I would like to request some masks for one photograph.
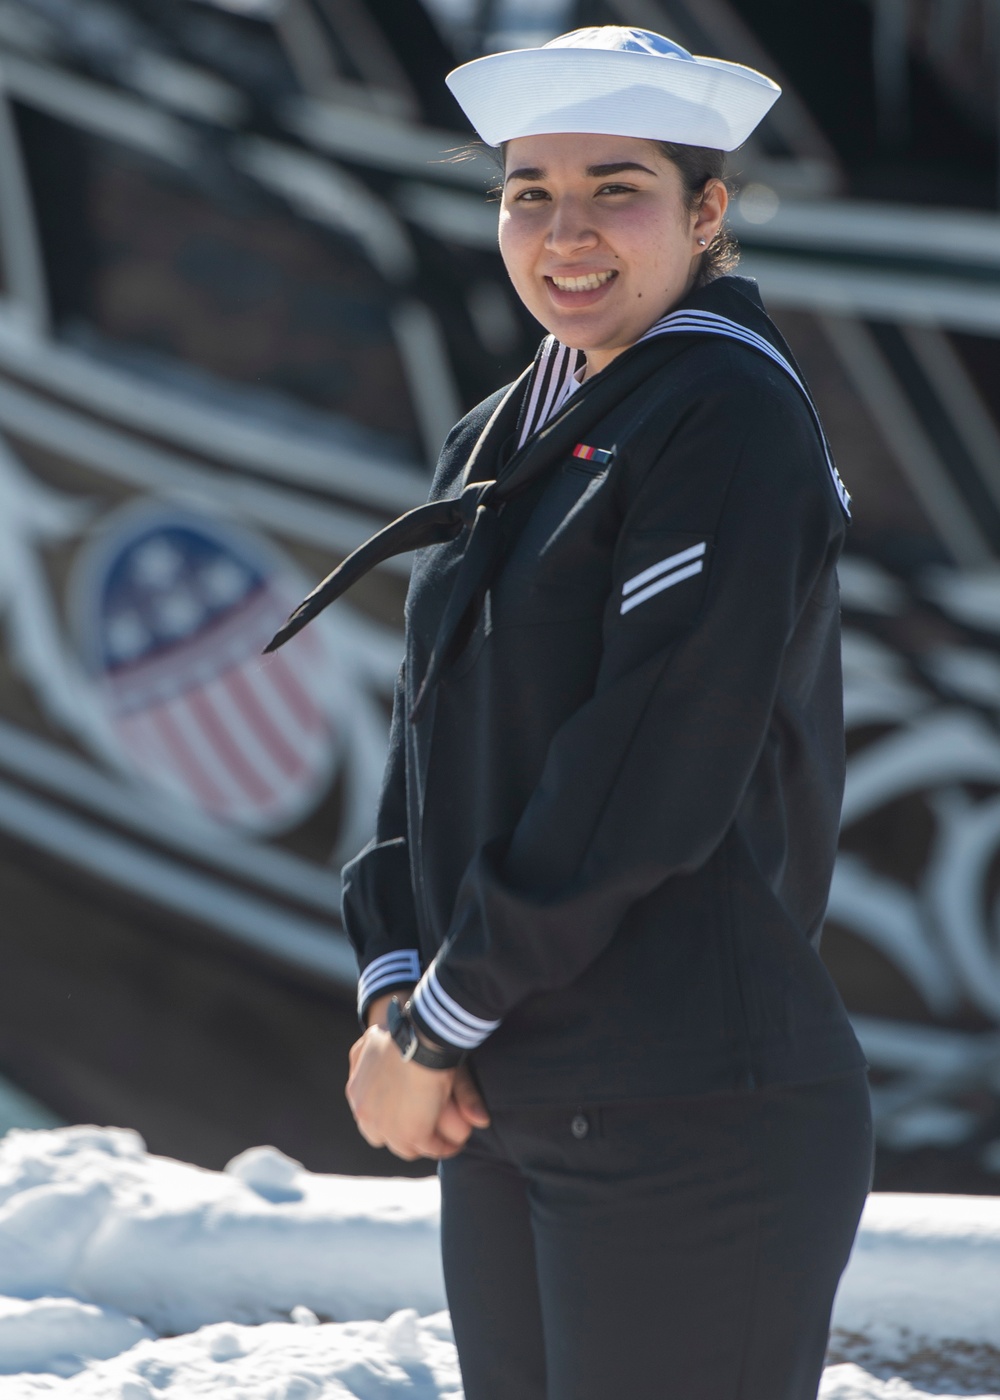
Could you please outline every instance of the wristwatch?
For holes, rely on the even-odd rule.
[[[387,1012],[387,1027],[391,1037],[399,1049],[404,1060],[411,1060],[429,1069],[444,1070],[457,1067],[464,1058],[464,1052],[451,1047],[431,1048],[421,1041],[409,1013],[409,1004],[402,1006],[398,997],[394,996],[390,1001]]]

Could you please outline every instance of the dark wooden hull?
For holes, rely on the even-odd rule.
[[[343,1093],[348,1050],[359,1030],[350,997],[275,961],[235,949],[210,928],[170,916],[157,906],[42,856],[29,846],[3,838],[0,842],[0,884],[4,902],[3,975],[0,979],[0,1068],[67,1121],[132,1126],[143,1135],[150,1150],[217,1169],[247,1146],[269,1142],[315,1171],[371,1174],[424,1172],[368,1147],[355,1130]]]
[[[4,56],[0,136],[0,550],[21,550],[18,576],[0,576],[7,639],[0,660],[0,1071],[66,1119],[135,1126],[154,1150],[217,1168],[246,1146],[269,1141],[316,1171],[408,1171],[358,1138],[342,1097],[346,1052],[355,1035],[352,956],[337,921],[337,864],[367,838],[400,636],[405,567],[379,571],[333,610],[317,700],[331,733],[299,806],[273,821],[247,801],[225,808],[127,744],[107,701],[121,676],[89,641],[110,619],[94,579],[129,557],[134,520],[203,532],[199,547],[306,587],[389,518],[422,499],[436,449],[455,415],[514,375],[533,351],[539,329],[513,300],[497,254],[488,162],[442,160],[465,139],[441,78],[454,57],[419,5],[380,0],[287,5],[290,28],[187,0],[116,0],[103,8],[149,41],[146,87],[79,43],[72,25],[32,50],[31,25]],[[898,1189],[997,1190],[1000,1174],[984,1167],[1000,1137],[992,1047],[1000,1034],[1000,975],[995,910],[1000,860],[1000,603],[982,603],[982,584],[1000,556],[999,298],[996,224],[964,213],[863,207],[839,197],[854,177],[792,94],[740,159],[747,188],[732,208],[747,260],[812,384],[857,511],[843,576],[850,769],[842,854],[831,902],[825,954],[869,1049],[882,1143],[878,1184]],[[669,0],[661,27],[693,49],[772,67],[728,6]],[[175,657],[193,672],[212,645],[195,627]],[[310,13],[330,52],[301,47]],[[252,646],[240,660],[242,687],[260,680]],[[602,3],[579,6],[586,23],[618,18]],[[224,769],[225,734],[205,761]]]

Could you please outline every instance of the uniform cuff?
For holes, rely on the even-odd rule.
[[[411,1014],[416,1025],[429,1039],[450,1047],[466,1050],[474,1049],[489,1037],[501,1024],[501,1020],[487,1020],[468,1011],[443,989],[438,978],[436,967],[433,962],[418,984],[411,999]]]
[[[375,997],[391,990],[406,987],[411,987],[420,980],[421,972],[419,952],[415,949],[402,949],[386,953],[374,959],[361,973],[358,985],[358,1013],[363,1025],[368,1006]]]

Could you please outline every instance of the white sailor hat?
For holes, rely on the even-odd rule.
[[[548,41],[544,46],[496,53],[466,63],[451,72],[445,80],[480,137],[491,147],[521,136],[573,132],[629,136],[732,151],[748,137],[780,95],[781,88],[765,75],[745,66],[718,59],[693,55],[666,37],[647,30],[616,26],[581,28]]]

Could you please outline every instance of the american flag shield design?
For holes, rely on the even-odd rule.
[[[337,759],[337,736],[322,703],[321,667],[314,664],[323,638],[307,636],[277,656],[262,658],[262,648],[303,592],[303,581],[292,566],[252,533],[200,516],[147,507],[114,517],[82,560],[74,594],[85,661],[96,682],[128,765],[149,783],[222,822],[262,832],[281,830],[305,816],[326,790]]]

